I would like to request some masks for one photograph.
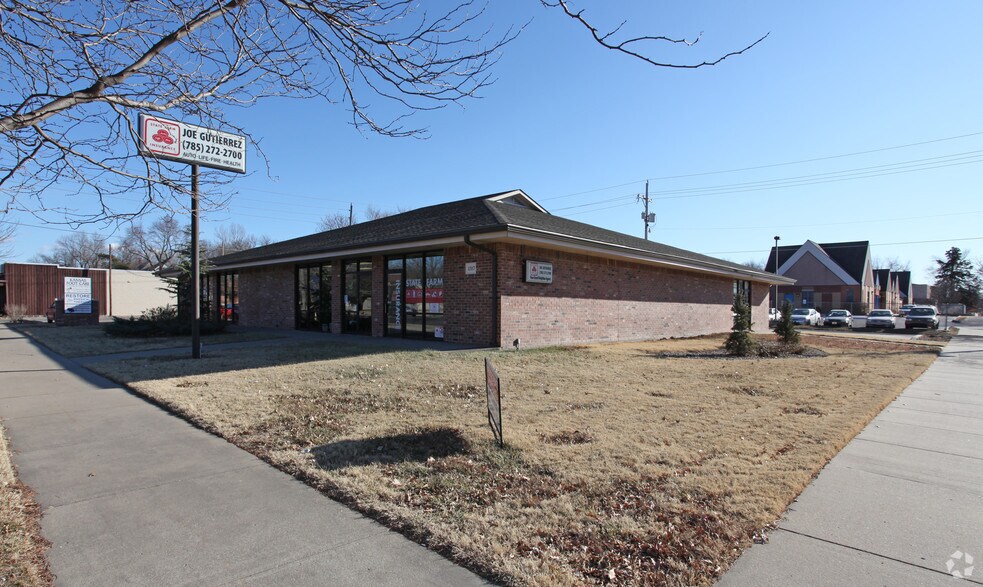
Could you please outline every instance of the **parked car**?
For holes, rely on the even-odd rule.
[[[876,309],[874,310],[870,310],[867,316],[866,327],[871,328],[895,328],[895,316],[890,310],[884,309]]]
[[[54,323],[55,318],[57,299],[52,302],[52,304],[46,309],[46,317],[48,323]]]
[[[922,327],[926,328],[937,329],[939,325],[938,310],[932,306],[913,306],[910,310],[906,320],[906,328]]]
[[[824,325],[831,327],[836,326],[842,326],[851,327],[853,322],[853,317],[851,312],[841,309],[836,309],[830,311],[823,321]]]
[[[769,324],[773,324],[776,323],[782,319],[782,312],[774,308],[769,308]]]
[[[820,326],[824,323],[822,317],[816,309],[812,308],[797,308],[792,311],[792,321],[797,325],[803,325]]]
[[[901,306],[900,310],[900,314],[904,316],[908,315],[910,311],[914,306],[913,304],[906,304]]]

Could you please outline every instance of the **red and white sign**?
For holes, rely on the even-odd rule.
[[[142,117],[141,135],[148,150],[155,154],[175,157],[179,157],[181,153],[181,128],[179,124],[168,121],[150,117]]]
[[[139,114],[140,151],[156,158],[216,168],[241,173],[246,173],[246,137],[144,114]]]
[[[525,281],[529,283],[551,284],[553,280],[553,267],[552,263],[527,260],[525,262]]]

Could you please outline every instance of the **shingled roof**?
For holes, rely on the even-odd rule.
[[[546,237],[610,248],[698,269],[708,269],[740,274],[755,279],[775,282],[776,276],[751,269],[746,266],[560,217],[550,214],[519,190],[515,190],[425,207],[378,219],[217,257],[210,259],[216,271],[228,267],[240,267],[290,261],[299,257],[321,256],[329,258],[357,248],[386,246],[397,249],[402,245],[408,246],[415,241],[424,241],[448,237],[473,237],[486,233],[506,231],[540,235]],[[528,206],[509,203],[514,197],[522,198],[520,203],[529,202]],[[783,283],[791,283],[785,278],[776,278]]]
[[[831,259],[859,283],[864,283],[864,272],[869,249],[869,241],[854,241],[850,242],[817,244]],[[804,245],[779,246],[777,251],[779,262],[776,267],[780,267]],[[772,246],[764,271],[775,272],[775,250]]]

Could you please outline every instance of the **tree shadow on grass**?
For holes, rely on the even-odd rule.
[[[354,440],[337,441],[316,447],[311,451],[318,466],[323,469],[334,470],[351,466],[361,466],[377,464],[393,464],[407,462],[425,462],[430,458],[441,458],[470,452],[470,445],[458,429],[452,428],[437,428],[416,432]]]

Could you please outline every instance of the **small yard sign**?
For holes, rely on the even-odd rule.
[[[75,314],[92,314],[91,278],[83,277],[64,277],[64,308],[66,313]]]
[[[553,263],[525,260],[525,274],[524,278],[525,282],[547,284],[551,284],[553,280]]]
[[[487,402],[488,420],[494,436],[500,447],[504,446],[502,431],[500,379],[490,359],[486,358],[485,364]]]

